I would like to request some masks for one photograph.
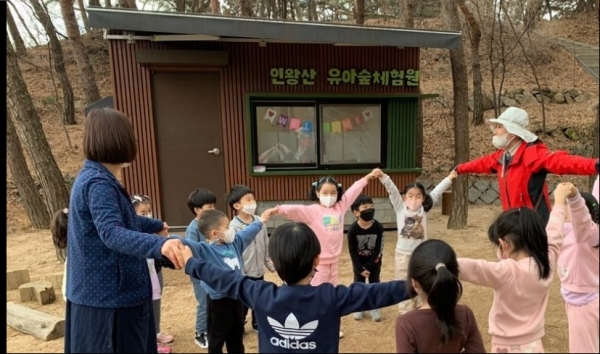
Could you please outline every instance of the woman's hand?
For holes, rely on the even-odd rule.
[[[182,253],[184,249],[183,243],[178,239],[173,238],[167,240],[163,245],[161,249],[161,254],[170,260],[173,264],[175,268],[179,270],[185,266],[185,264]]]
[[[184,246],[184,251],[183,249],[182,254],[184,264],[184,268],[190,258],[193,258],[193,254],[191,249],[188,245]]]

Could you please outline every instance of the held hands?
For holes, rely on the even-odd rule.
[[[370,276],[370,272],[368,270],[364,270],[360,273],[362,277],[368,278]]]
[[[169,227],[167,223],[165,222],[163,222],[163,229],[161,231],[157,233],[159,236],[168,237],[168,233]]]
[[[554,195],[555,203],[558,204],[565,204],[566,198],[568,198],[576,196],[578,192],[577,188],[571,183],[567,182],[563,182],[563,183],[558,184],[555,190],[554,191]]]
[[[184,265],[185,266],[190,258],[193,258],[193,254],[191,248],[187,246],[184,246],[184,248],[182,252],[182,254]]]
[[[269,221],[271,215],[275,215],[273,214],[272,213],[272,209],[274,209],[276,208],[273,208],[269,209],[268,209],[263,212],[260,217],[260,221],[264,224],[266,224],[267,221]]]
[[[185,265],[183,258],[182,251],[184,250],[184,246],[180,239],[168,239],[163,245],[161,249],[161,254],[167,258],[172,262],[176,270],[182,269]]]
[[[384,175],[380,168],[376,168],[371,172],[364,177],[368,179],[369,180],[379,178],[383,176]]]
[[[454,180],[458,175],[458,174],[455,169],[453,169],[448,176],[448,177],[450,180]]]

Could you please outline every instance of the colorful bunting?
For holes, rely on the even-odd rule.
[[[276,117],[278,113],[274,110],[272,109],[268,109],[264,117],[265,120],[268,120],[273,124]]]

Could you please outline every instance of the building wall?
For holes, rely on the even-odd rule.
[[[124,171],[124,184],[129,191],[143,191],[152,197],[157,206],[161,206],[157,155],[154,124],[151,83],[152,68],[138,64],[136,60],[136,49],[170,50],[224,50],[229,52],[229,66],[219,68],[194,68],[193,70],[214,70],[220,73],[220,80],[226,185],[227,189],[236,184],[245,184],[254,190],[258,199],[265,201],[281,201],[302,200],[306,198],[308,189],[317,176],[271,176],[251,177],[248,170],[246,130],[247,126],[246,98],[248,94],[259,93],[369,94],[419,94],[418,87],[403,86],[399,87],[374,85],[364,86],[347,84],[331,85],[326,80],[327,71],[333,67],[341,69],[394,70],[419,69],[419,48],[363,47],[337,47],[330,45],[270,44],[262,48],[256,43],[207,42],[163,43],[140,41],[130,44],[123,40],[110,40],[109,50],[116,108],[122,111],[132,119],[139,144],[139,155],[130,168]],[[268,72],[275,67],[316,69],[319,75],[313,86],[274,86]],[[415,179],[418,173],[391,173],[392,179],[399,185],[403,185]],[[386,192],[380,183],[371,183],[364,191],[373,197],[386,197]],[[347,187],[365,174],[335,176]],[[398,145],[388,145],[398,151]],[[179,67],[173,70],[191,70]],[[160,217],[160,208],[156,208],[158,216]]]

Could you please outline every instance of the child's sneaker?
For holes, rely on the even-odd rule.
[[[157,340],[158,342],[163,344],[170,343],[174,340],[173,336],[167,334],[159,333],[157,335]]]
[[[382,317],[379,309],[374,309],[376,310],[371,310],[370,314],[372,319],[372,321],[376,322],[380,322],[382,319]]]
[[[157,352],[160,354],[168,354],[172,352],[172,348],[169,347],[164,345],[158,344],[157,347]]]
[[[362,320],[364,317],[364,312],[357,312],[353,314],[354,318],[354,319],[358,321],[358,320]]]
[[[195,334],[195,342],[199,347],[204,349],[208,348],[208,343],[207,334],[205,333],[200,333],[200,335],[197,331]]]

